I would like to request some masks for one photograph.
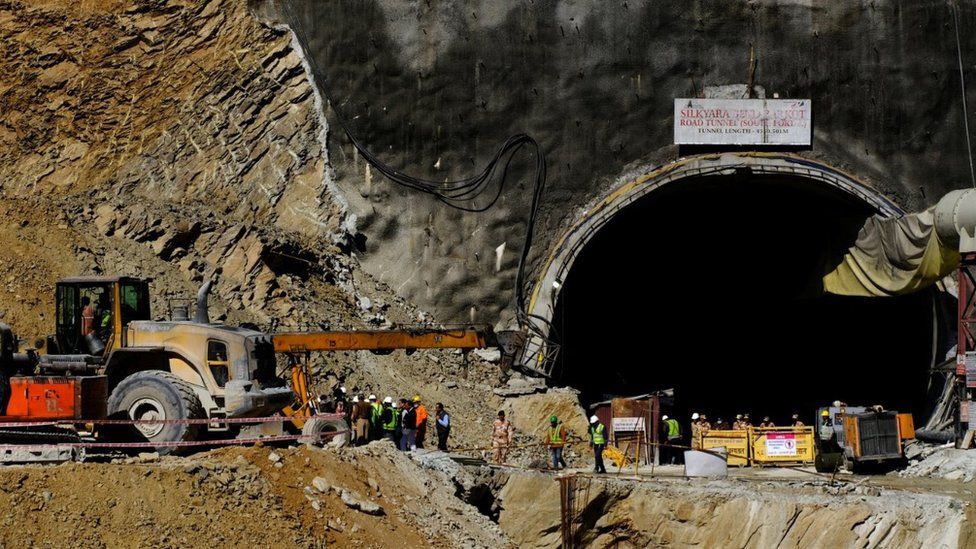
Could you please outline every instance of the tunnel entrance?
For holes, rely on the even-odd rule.
[[[935,290],[894,298],[858,298],[823,295],[821,277],[840,261],[866,219],[877,211],[864,200],[821,182],[796,176],[747,174],[688,178],[653,191],[618,212],[582,248],[563,282],[551,320],[561,349],[553,370],[553,382],[580,388],[584,405],[614,395],[631,395],[674,387],[675,413],[684,418],[694,410],[730,420],[738,413],[750,413],[755,422],[767,415],[780,425],[796,412],[809,422],[818,407],[837,399],[852,404],[883,404],[886,408],[914,412],[918,423],[926,410],[930,364],[945,345]]]

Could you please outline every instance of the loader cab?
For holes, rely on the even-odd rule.
[[[56,335],[48,341],[48,353],[64,355],[103,355],[114,349],[125,346],[125,327],[133,320],[150,320],[148,284],[147,280],[128,277],[75,277],[58,281],[56,288]]]

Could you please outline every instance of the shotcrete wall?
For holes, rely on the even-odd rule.
[[[705,87],[753,82],[770,97],[813,99],[814,145],[802,154],[853,174],[908,211],[928,205],[949,189],[969,184],[952,12],[944,1],[826,1],[772,0],[536,1],[488,2],[373,0],[270,0],[253,4],[260,14],[292,26],[306,51],[320,86],[327,83],[337,104],[332,105],[373,152],[398,169],[437,180],[466,175],[481,167],[505,136],[526,131],[540,141],[548,158],[549,181],[532,256],[536,263],[585,206],[601,198],[630,171],[676,160],[671,123],[673,98],[701,95]],[[530,193],[532,158],[523,151],[497,205],[483,214],[464,214],[378,177],[367,166],[333,123],[329,156],[355,219],[360,257],[366,268],[399,292],[443,319],[496,321],[510,315],[518,252],[523,240]],[[976,2],[964,1],[958,11],[967,78],[976,83]],[[501,269],[496,272],[496,252],[502,244]],[[970,85],[969,105],[976,105],[976,93]]]

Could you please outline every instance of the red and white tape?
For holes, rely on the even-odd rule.
[[[350,432],[347,429],[343,431],[326,432],[313,435],[283,435],[242,439],[230,439],[154,442],[75,442],[40,444],[0,444],[0,451],[11,449],[27,450],[40,449],[73,448],[157,448],[246,445],[250,444],[319,439],[329,438]]]
[[[310,417],[296,417],[278,416],[243,418],[210,418],[188,419],[152,419],[148,420],[114,419],[97,419],[93,420],[77,419],[64,419],[44,421],[12,422],[0,422],[0,428],[21,427],[28,427],[87,424],[102,425],[144,425],[177,424],[247,424],[285,422],[289,422],[293,420],[308,420],[313,418],[334,419],[344,419],[342,414],[318,414]]]

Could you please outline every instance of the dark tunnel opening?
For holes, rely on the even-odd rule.
[[[561,347],[554,371],[554,382],[578,388],[584,405],[616,395],[629,396],[669,388],[676,390],[672,413],[685,420],[693,410],[730,421],[738,413],[750,413],[756,424],[765,414],[781,425],[795,412],[809,423],[818,407],[839,399],[853,405],[883,404],[886,408],[914,412],[917,424],[924,422],[932,356],[944,355],[946,342],[935,289],[901,297],[863,298],[823,295],[821,280],[854,241],[865,219],[875,213],[870,204],[826,184],[801,178],[722,176],[678,181],[660,188],[619,212],[584,246],[563,283],[553,318]]]

